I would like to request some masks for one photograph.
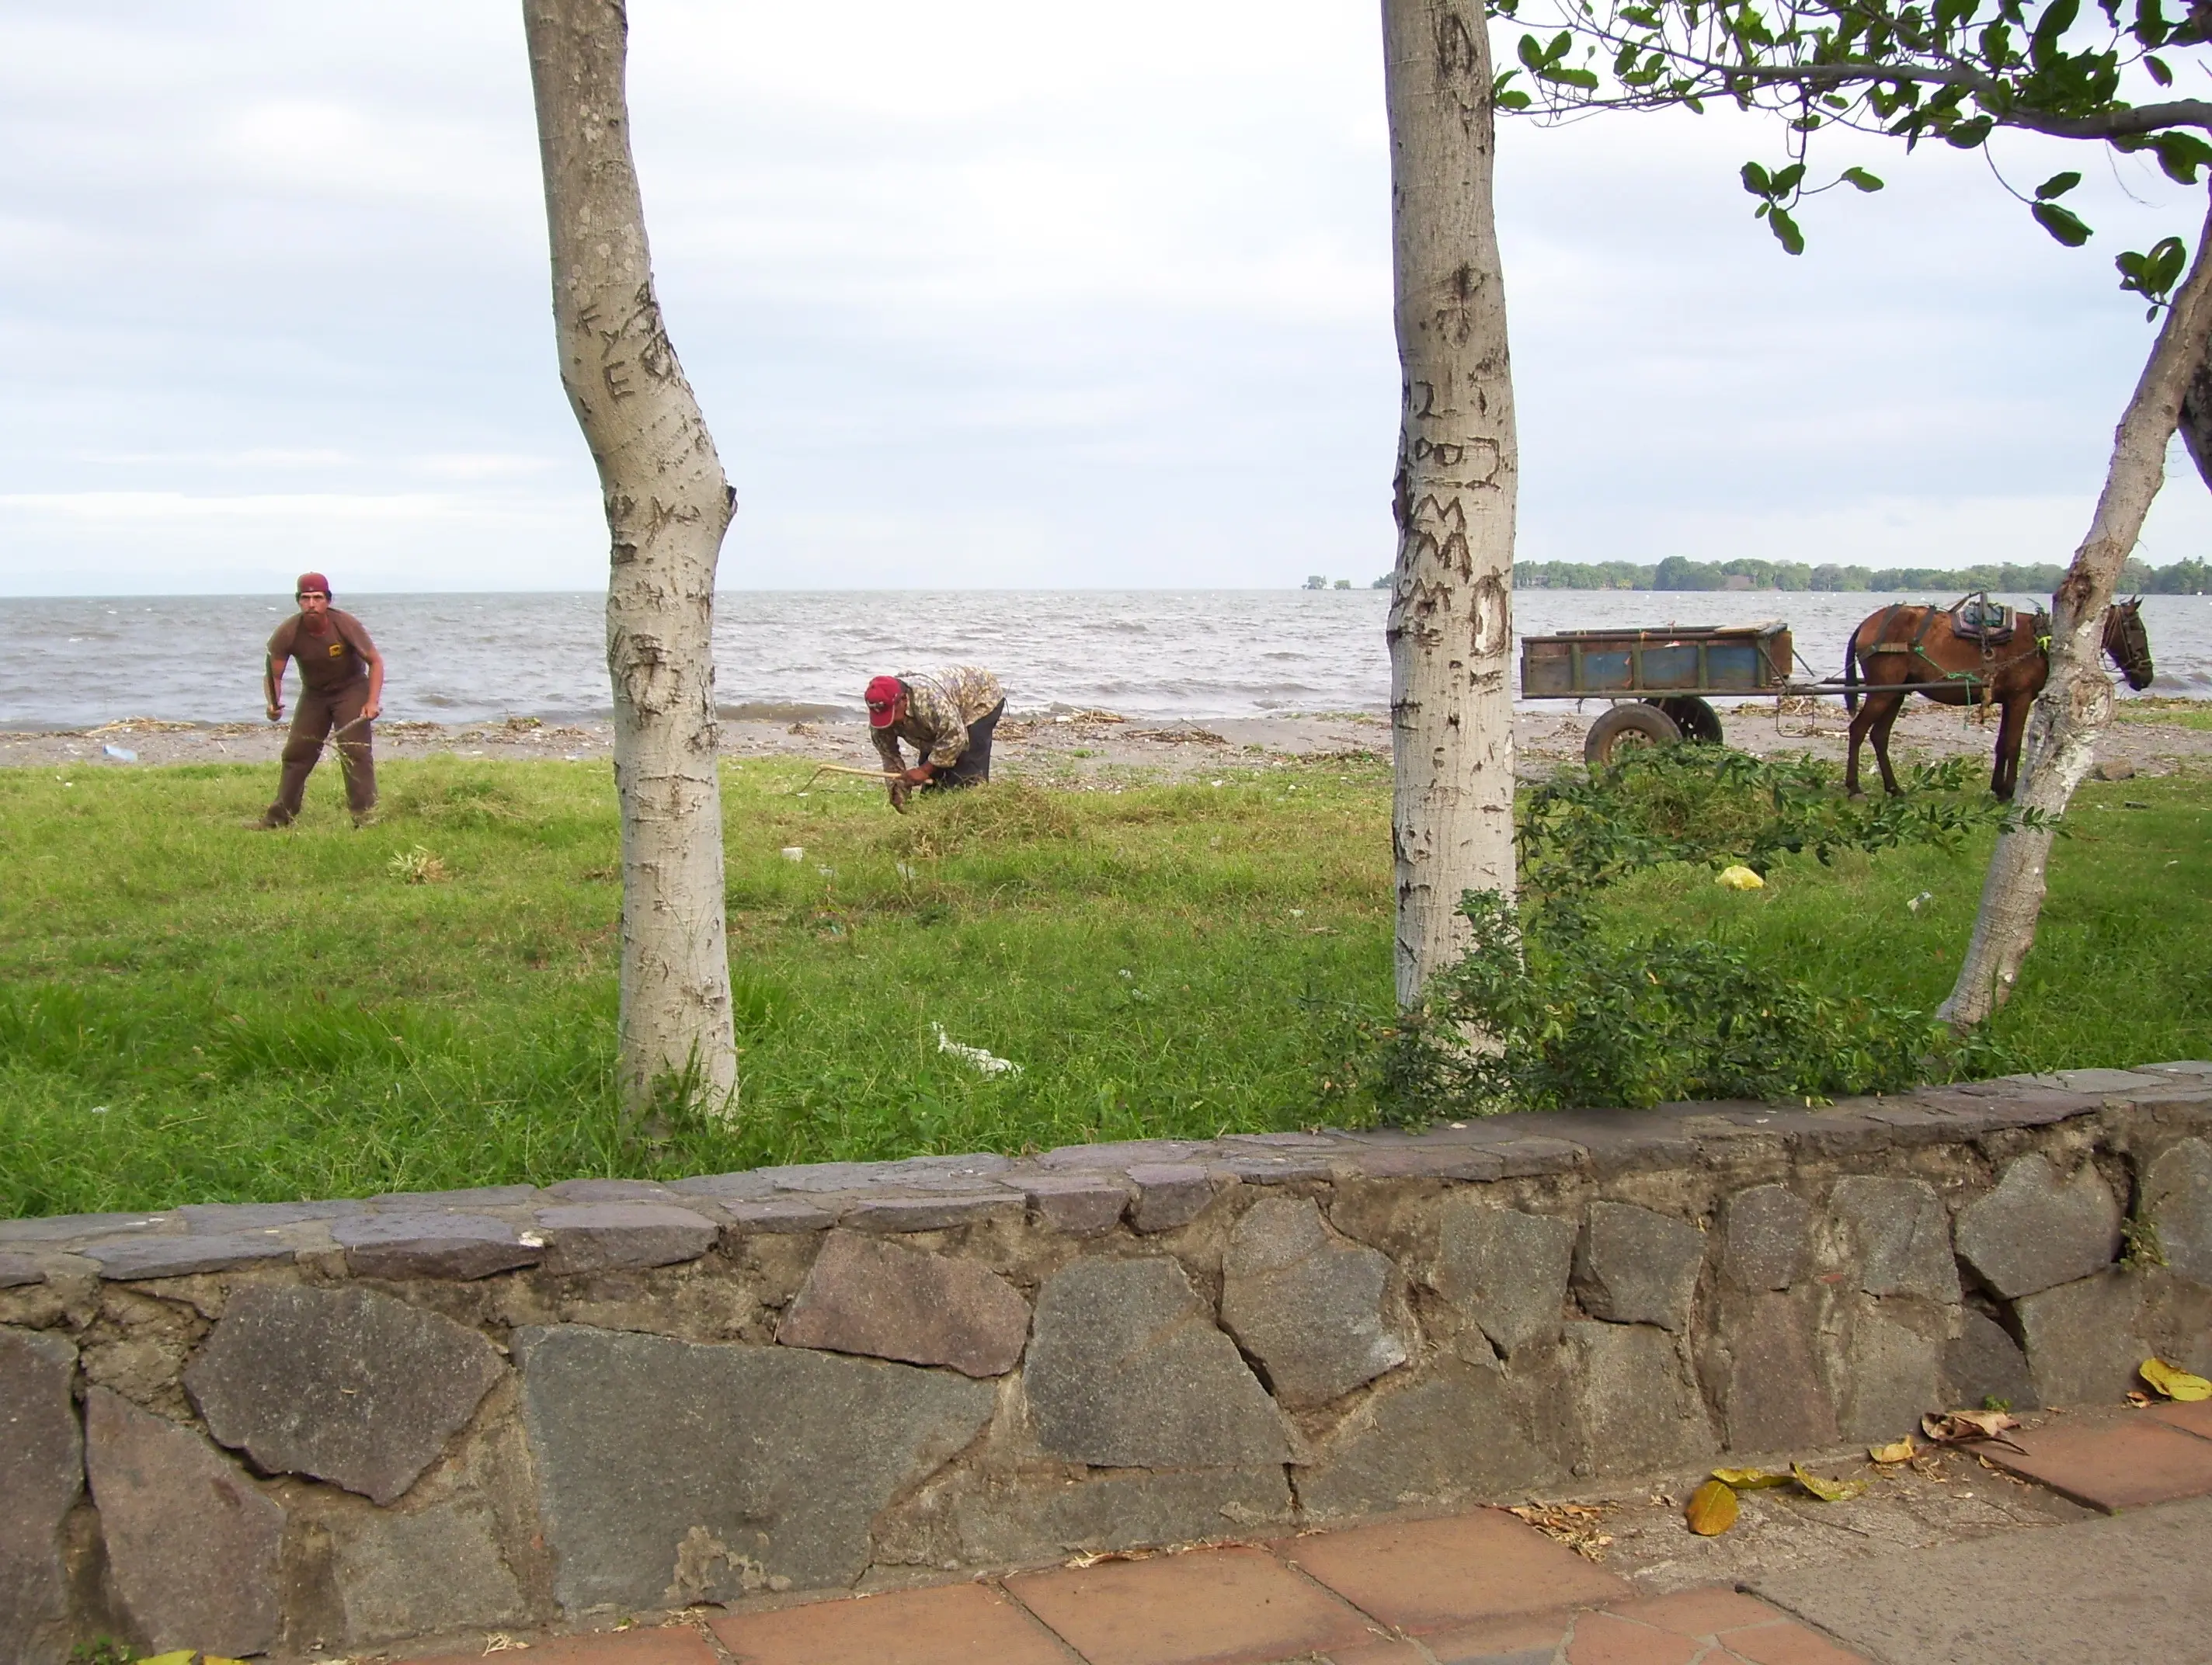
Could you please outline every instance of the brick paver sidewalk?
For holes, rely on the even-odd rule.
[[[1274,1541],[1100,1562],[927,1589],[706,1617],[703,1624],[538,1642],[527,1665],[1844,1665],[1866,1658],[1778,1607],[1730,1588],[1707,1588],[1638,1599],[1622,1580],[1499,1510],[1437,1520],[1393,1520]],[[1989,1448],[1990,1461],[2108,1513],[2212,1494],[2212,1405],[2199,1404],[2092,1425],[2059,1421],[2019,1437],[2024,1452]],[[2023,1534],[2039,1540],[2084,1528],[2054,1526]],[[420,1665],[479,1665],[475,1653]]]

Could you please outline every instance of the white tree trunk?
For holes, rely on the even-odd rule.
[[[2188,386],[2212,340],[2212,217],[2209,217],[2190,271],[2166,315],[2131,399],[2117,429],[2115,447],[2093,523],[2053,597],[2049,679],[2033,708],[2023,744],[2016,806],[2055,817],[2063,812],[2093,762],[2094,743],[2112,715],[2114,685],[2101,660],[2102,625],[2121,572],[2164,477],[2165,460]],[[1985,1019],[2008,999],[2033,940],[2045,894],[2052,831],[2023,827],[2001,835],[1988,870],[1973,931],[1956,984],[1937,1016],[1961,1031]]]
[[[1514,893],[1511,581],[1517,465],[1504,289],[1493,216],[1494,109],[1485,9],[1480,0],[1382,0],[1386,91],[1392,150],[1395,321],[1401,368],[1401,424],[1393,492],[1399,542],[1388,631],[1392,671],[1396,884],[1395,987],[1401,1006],[1415,1005],[1428,978],[1465,951],[1468,927],[1455,909],[1467,890]]]
[[[635,1110],[672,1080],[686,1079],[696,1102],[725,1115],[734,1111],[737,1077],[727,955],[711,633],[714,571],[734,503],[700,409],[679,366],[655,299],[640,192],[631,154],[624,80],[627,25],[623,0],[524,0],[550,240],[554,311],[563,386],[599,470],[611,541],[607,629],[623,862],[620,984],[620,1070],[623,1103]]]

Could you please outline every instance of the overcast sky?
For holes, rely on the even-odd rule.
[[[721,567],[724,587],[1281,586],[1316,571],[1364,582],[1390,564],[1388,483],[1396,413],[1379,34],[1374,0],[1145,0],[1064,11],[1012,0],[853,0],[835,8],[738,0],[632,0],[632,110],[661,298],[741,502]],[[327,567],[342,590],[594,588],[605,544],[589,463],[556,380],[526,58],[511,0],[336,5],[289,0],[0,0],[0,594],[283,591],[301,566]],[[2023,190],[2068,164],[2088,175],[2075,198],[2099,234],[2069,252],[2038,231],[1977,157],[1867,144],[1818,159],[1869,165],[1892,189],[1808,203],[1807,255],[1781,255],[1735,179],[1744,159],[1778,160],[1771,132],[1736,118],[1613,116],[1553,131],[1511,123],[1501,140],[1499,202],[1523,450],[1522,559],[1796,558],[1887,564],[2065,559],[2081,533],[2150,331],[2113,282],[2112,254],[2196,226],[2202,202],[2139,160],[2026,137],[2000,140],[1998,165]],[[2212,551],[2212,498],[2181,462],[2142,551],[2157,564]]]

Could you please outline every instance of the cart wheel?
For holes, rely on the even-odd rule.
[[[1722,722],[1714,708],[1702,697],[1683,696],[1649,700],[1645,703],[1656,707],[1675,722],[1684,739],[1695,744],[1718,745],[1723,742]]]
[[[1614,762],[1633,747],[1675,744],[1683,738],[1682,730],[1671,717],[1654,704],[1626,703],[1613,706],[1597,718],[1588,732],[1584,748],[1585,763],[1594,768]]]

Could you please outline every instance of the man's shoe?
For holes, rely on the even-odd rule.
[[[375,808],[352,814],[352,824],[357,829],[365,829],[376,824],[380,817]]]

